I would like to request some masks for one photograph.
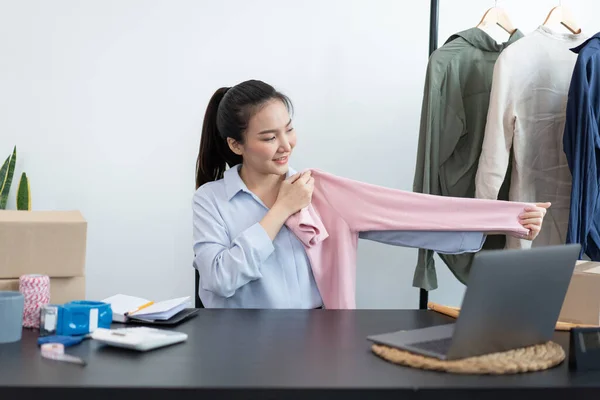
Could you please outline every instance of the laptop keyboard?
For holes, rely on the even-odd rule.
[[[410,346],[419,349],[442,354],[447,354],[450,348],[452,342],[452,338],[443,338],[445,339],[440,339],[422,342],[415,343],[411,343]]]

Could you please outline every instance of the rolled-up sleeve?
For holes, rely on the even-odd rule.
[[[194,265],[200,273],[200,283],[202,288],[223,297],[231,297],[241,287],[252,281],[262,278],[261,265],[274,251],[273,243],[263,227],[258,223],[253,224],[236,236],[231,238],[224,222],[221,218],[215,204],[206,193],[198,192],[193,197],[193,233]]]
[[[390,245],[431,250],[443,254],[458,254],[472,252],[478,252],[482,248],[486,235],[482,232],[464,232],[442,231],[367,231],[359,232],[359,238]]]

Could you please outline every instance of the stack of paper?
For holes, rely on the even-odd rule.
[[[113,322],[126,322],[129,316],[138,319],[146,321],[167,320],[186,308],[191,306],[190,296],[157,302],[153,302],[147,299],[131,296],[121,294],[117,294],[102,301],[110,304],[113,312]]]
[[[129,315],[134,316],[138,319],[153,321],[156,320],[167,320],[187,307],[191,305],[189,296],[185,297],[155,303],[148,307]]]

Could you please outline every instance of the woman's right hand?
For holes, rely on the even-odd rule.
[[[314,179],[311,175],[310,170],[303,173],[297,173],[291,176],[282,182],[274,207],[276,206],[282,209],[289,216],[309,205],[311,201],[314,188]]]

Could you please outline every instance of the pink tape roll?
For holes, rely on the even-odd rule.
[[[83,359],[71,355],[65,354],[64,349],[64,345],[61,343],[45,343],[41,345],[41,353],[44,358],[61,361],[69,362],[78,364],[82,365],[86,365],[86,363]]]
[[[24,300],[23,327],[34,328],[39,328],[40,316],[40,310],[42,306],[48,304],[50,301],[50,279],[47,275],[28,274],[20,277],[19,282],[19,291],[24,295]]]

